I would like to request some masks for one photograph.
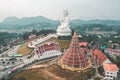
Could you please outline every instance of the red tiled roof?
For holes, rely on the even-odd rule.
[[[99,60],[100,64],[103,64],[104,61],[108,59],[107,58],[100,50],[94,50],[93,54],[96,58],[97,59]]]
[[[119,46],[119,44],[117,43],[113,43],[113,45]]]
[[[116,49],[108,48],[106,50],[113,52],[120,54],[120,50]]]
[[[37,54],[41,54],[46,51],[55,50],[60,50],[60,47],[58,43],[47,43],[49,44],[44,44],[36,48],[38,48],[36,51]]]
[[[82,52],[87,52],[90,51],[86,48],[82,48]]]
[[[114,71],[119,70],[119,69],[116,64],[104,64],[103,66],[105,71]]]
[[[82,46],[86,47],[88,44],[88,42],[79,42],[79,45]]]

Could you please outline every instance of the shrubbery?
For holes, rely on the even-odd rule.
[[[103,67],[104,66],[99,66],[97,69],[100,75],[103,75],[104,70]]]

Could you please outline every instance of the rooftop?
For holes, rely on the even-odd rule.
[[[107,48],[106,50],[113,52],[118,53],[120,54],[120,50],[118,49]]]
[[[79,42],[79,45],[82,46],[86,47],[88,44],[88,42]]]
[[[104,64],[102,63],[107,60],[107,57],[99,50],[94,50],[93,55],[97,57],[97,59],[101,60],[100,61],[100,64]]]
[[[55,50],[60,50],[60,47],[58,43],[54,43],[50,42],[52,43],[48,42],[50,43],[46,43],[42,45],[36,47],[39,49],[37,50],[36,51],[38,55],[40,53],[41,54],[46,51]]]
[[[116,64],[104,64],[103,66],[105,71],[115,71],[119,70],[119,69]]]

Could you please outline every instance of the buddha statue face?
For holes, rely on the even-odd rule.
[[[68,14],[68,10],[64,10],[63,13],[64,17],[68,17],[69,13]]]

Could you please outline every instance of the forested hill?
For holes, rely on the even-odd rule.
[[[29,29],[27,30],[33,29],[37,29],[35,30],[40,29],[38,30],[45,29],[49,29],[56,30],[58,26],[60,23],[60,21],[58,20],[54,20],[46,18],[42,16],[38,16],[36,17],[22,17],[24,18],[10,17],[6,18],[3,22],[0,23],[0,29],[3,30],[24,30]],[[101,20],[97,19],[93,20],[86,20],[74,19],[76,20],[71,20],[70,23],[72,29],[76,29],[80,28],[82,31],[82,29],[85,30],[86,28],[87,26],[87,28],[96,27],[104,27],[102,28],[108,27],[106,28],[113,27],[111,28],[118,27],[116,28],[120,27],[120,20]]]
[[[55,27],[59,25],[59,21],[46,18],[42,16],[37,16],[39,17],[22,17],[24,18],[10,17],[6,18],[3,22],[0,23],[0,29],[16,30],[24,29],[22,30],[27,29],[32,29],[30,28],[35,29],[46,29],[46,28],[50,29],[48,28],[52,29],[57,28]]]

